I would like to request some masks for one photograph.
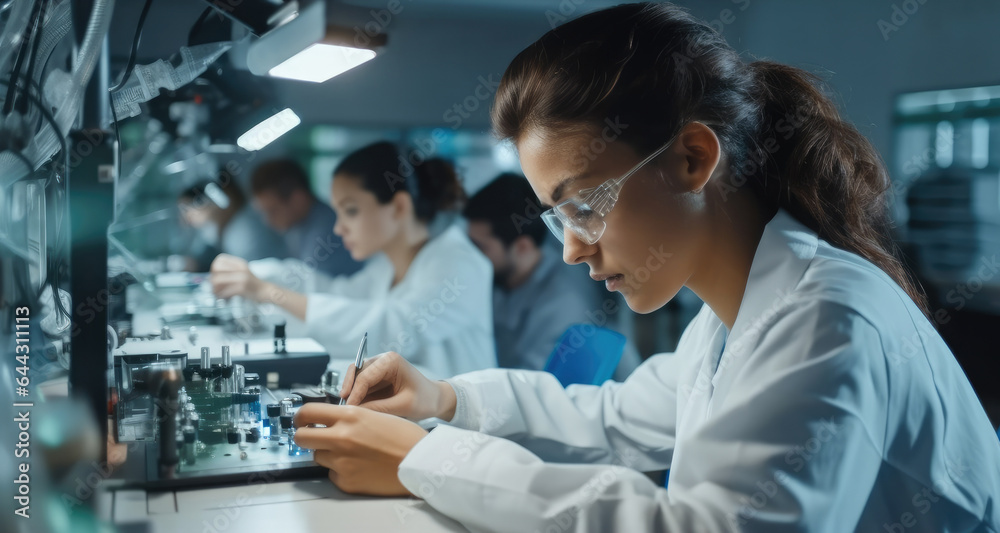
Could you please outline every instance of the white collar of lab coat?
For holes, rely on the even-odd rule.
[[[808,265],[816,255],[819,240],[816,233],[804,225],[783,209],[779,209],[772,219],[766,225],[753,259],[744,294],[735,322],[728,338],[738,343],[745,334],[764,327],[771,316],[783,306],[802,277]],[[731,342],[727,342],[727,352]]]
[[[414,269],[420,270],[425,262],[432,258],[452,255],[452,248],[457,245],[461,246],[462,242],[467,239],[463,230],[454,224],[439,227],[414,257],[403,280],[394,286],[391,285],[394,272],[392,263],[384,253],[379,253],[377,261],[382,264],[381,268],[386,272],[387,280],[382,295],[399,290],[401,286],[408,285],[413,278],[421,282],[424,278],[420,276],[410,276]]]

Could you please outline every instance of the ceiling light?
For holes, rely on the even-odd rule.
[[[326,26],[325,2],[317,1],[300,10],[293,18],[268,31],[252,41],[247,50],[247,66],[253,74],[316,82],[322,82],[349,70],[374,58],[376,54],[374,48],[385,45],[386,37],[383,33],[366,40],[362,46],[349,29]]]
[[[287,108],[256,124],[237,139],[237,145],[248,151],[255,151],[263,148],[298,125],[302,121],[291,109]]]
[[[278,65],[268,71],[270,76],[314,82],[323,82],[333,77],[349,70],[374,58],[377,54],[371,50],[321,43],[317,43],[312,45]]]

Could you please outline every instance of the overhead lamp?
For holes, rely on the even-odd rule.
[[[260,150],[299,124],[301,120],[289,107],[274,114],[255,125],[238,137],[237,142],[238,146],[248,151]]]
[[[372,37],[365,33],[363,42],[350,29],[326,25],[325,1],[315,0],[300,9],[300,2],[294,0],[280,4],[271,3],[266,7],[256,0],[252,9],[240,4],[223,12],[250,29],[258,37],[252,38],[247,50],[247,68],[255,75],[278,77],[319,83],[352,69],[376,57],[376,48],[384,45],[387,40],[383,33]],[[206,0],[218,9],[217,2]]]
[[[315,43],[269,70],[268,74],[272,76],[320,83],[373,59],[376,55],[375,51],[325,43]]]

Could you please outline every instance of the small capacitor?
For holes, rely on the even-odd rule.
[[[222,364],[223,367],[228,367],[232,366],[232,360],[230,352],[230,347],[227,345],[221,346]]]
[[[279,433],[280,431],[280,423],[279,418],[281,414],[281,406],[278,404],[268,404],[266,409],[270,428],[272,434]]]
[[[288,441],[287,448],[289,456],[298,456],[303,454],[307,452],[307,450],[297,445],[295,441],[295,428],[289,428],[287,435]]]
[[[292,410],[294,405],[294,401],[291,397],[287,397],[280,400],[281,410],[281,415],[288,415],[292,414]]]
[[[274,327],[274,353],[279,354],[287,354],[286,342],[285,323],[283,322],[276,323]]]
[[[201,370],[206,371],[211,368],[211,358],[210,351],[209,347],[202,347],[200,352],[201,364]]]
[[[238,444],[240,441],[240,431],[235,428],[229,428],[227,431],[227,440],[229,444]]]
[[[187,425],[182,428],[184,443],[182,452],[185,462],[189,465],[194,464],[196,460],[195,447],[196,434],[194,428],[189,425]]]
[[[246,434],[246,441],[249,443],[255,443],[259,442],[261,435],[261,431],[256,427],[252,427]]]
[[[339,388],[340,376],[338,370],[327,370],[322,374],[320,389],[325,393],[339,395]]]

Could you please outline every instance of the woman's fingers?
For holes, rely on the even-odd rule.
[[[345,407],[323,403],[310,402],[305,404],[297,410],[293,422],[296,428],[299,428],[313,424],[320,424],[329,427],[333,426],[338,422],[347,418],[356,418],[357,414],[351,409]]]
[[[244,290],[247,284],[247,274],[240,272],[213,272],[210,277],[210,281],[212,285],[213,291],[217,297],[224,298],[229,298],[233,296],[240,295]]]
[[[335,456],[334,452],[329,451],[320,449],[318,449],[313,452],[313,458],[314,462],[323,467],[328,469],[332,468],[333,460]]]
[[[340,488],[338,481],[339,476],[338,475],[334,470],[330,470],[328,476],[330,480],[333,484],[339,488]]]
[[[216,257],[212,262],[210,268],[210,272],[221,272],[234,270],[240,266],[243,261],[231,255],[222,253],[216,256]]]
[[[357,372],[353,364],[348,370],[342,395],[347,395],[347,405],[360,405],[370,392],[381,389],[392,383],[395,373],[395,368],[391,351],[371,359],[361,372]]]
[[[353,389],[356,371],[356,367],[354,363],[351,363],[346,371],[342,386],[340,392],[341,397],[348,397]]]
[[[294,440],[297,445],[303,448],[316,450],[315,454],[322,450],[331,450],[335,448],[336,444],[335,440],[328,431],[329,428],[318,428],[304,427],[297,430],[294,436]],[[320,462],[318,456],[314,456],[314,460],[318,463],[329,468],[329,466]]]
[[[213,261],[210,268],[210,280],[215,296],[222,298],[230,298],[234,296],[243,295],[249,285],[252,274],[250,272],[247,262],[240,258],[226,254],[219,254]]]

